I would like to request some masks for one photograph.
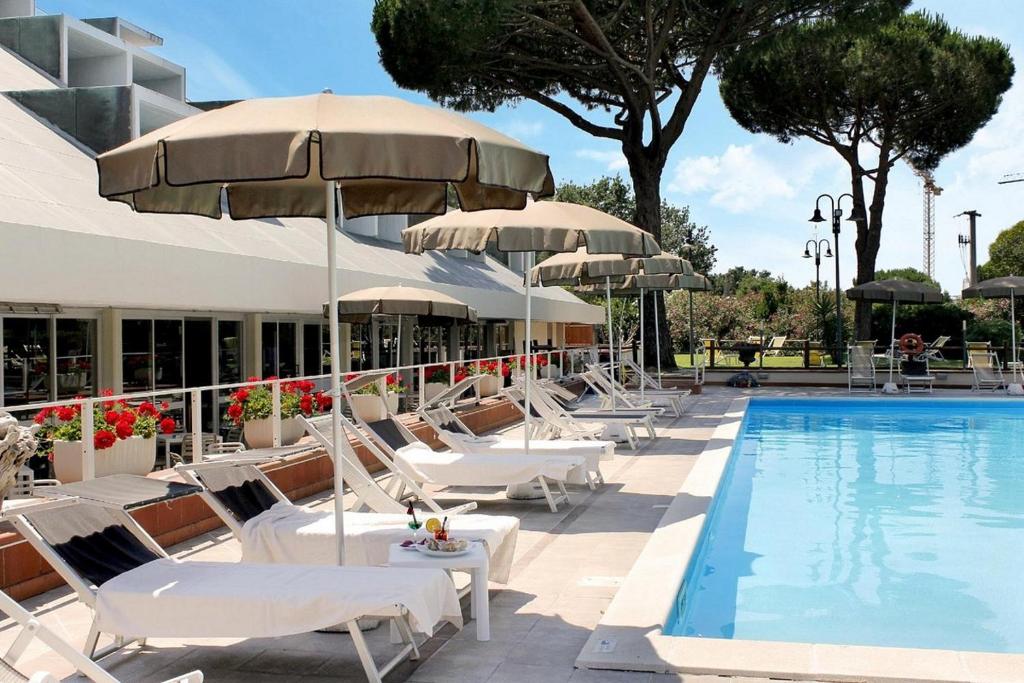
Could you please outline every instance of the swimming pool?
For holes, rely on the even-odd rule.
[[[752,399],[671,616],[664,627],[667,635],[716,638],[1023,653],[1024,645],[1024,404],[1005,400],[817,399]]]

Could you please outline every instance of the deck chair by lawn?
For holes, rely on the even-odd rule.
[[[458,416],[449,406],[453,399],[465,391],[479,380],[479,376],[464,379],[445,392],[426,402],[416,410],[421,419],[432,427],[440,440],[454,452],[469,453],[485,453],[499,455],[515,455],[524,451],[523,439],[495,435],[477,436]],[[604,482],[599,462],[612,460],[614,456],[614,441],[585,441],[565,439],[531,439],[529,453],[537,455],[559,456],[564,455],[582,456],[586,462],[586,469],[590,476],[587,483],[592,490]]]
[[[765,348],[763,353],[763,357],[776,357],[784,355],[784,348],[787,341],[788,337],[783,335],[784,336],[776,336],[772,337],[769,343]]]
[[[859,392],[875,392],[877,388],[876,372],[873,355],[873,342],[871,346],[857,344],[848,348],[848,389],[850,393]]]
[[[1002,372],[1002,367],[995,352],[978,350],[969,352],[969,364],[973,372],[973,390],[979,391],[986,388],[995,391],[1007,388],[1007,383]]]
[[[650,411],[653,416],[662,416],[668,409],[675,418],[683,413],[682,398],[679,391],[671,390],[646,391],[642,400],[638,392],[627,389],[610,375],[608,369],[593,364],[581,377],[593,393],[599,397],[602,409],[610,409],[612,404],[611,394],[614,386],[615,406],[630,410]]]
[[[315,564],[332,564],[336,562],[336,539],[334,515],[332,511],[315,511],[292,503],[257,465],[274,459],[247,458],[241,453],[239,458],[208,463],[179,465],[176,469],[187,482],[202,487],[200,495],[242,544],[243,561]],[[387,563],[390,545],[407,540],[411,534],[408,524],[411,520],[405,505],[396,501],[380,488],[383,511],[345,513],[346,565],[373,566]],[[502,583],[507,581],[515,548],[519,526],[518,518],[511,516],[472,514],[458,514],[460,510],[446,511],[436,505],[428,511],[419,511],[417,517],[421,522],[431,516],[442,515],[449,518],[449,526],[458,537],[479,538],[484,542],[491,556],[491,580]],[[345,469],[346,483],[353,480],[350,462],[357,458],[349,445]]]
[[[573,455],[536,455],[519,452],[511,455],[497,455],[480,452],[467,453],[437,452],[421,441],[393,414],[388,411],[385,403],[385,418],[369,423],[354,415],[355,426],[351,432],[377,459],[399,476],[395,478],[396,487],[392,492],[395,499],[401,499],[411,484],[429,483],[441,486],[507,486],[537,482],[552,512],[556,512],[560,503],[569,501],[565,483],[588,483],[590,476],[585,467],[585,458]],[[551,493],[549,482],[554,484],[558,491],[558,497]],[[346,393],[351,384],[347,382],[342,388]]]
[[[83,651],[88,658],[98,658],[149,637],[184,638],[271,638],[300,634],[344,624],[348,627],[367,679],[373,683],[407,658],[419,657],[411,629],[430,635],[442,620],[461,626],[461,612],[455,587],[446,573],[435,569],[181,561],[171,558],[128,512],[131,506],[192,494],[194,487],[130,475],[117,475],[58,487],[66,492],[90,492],[87,497],[66,497],[4,510],[3,518],[12,522],[17,530],[77,593],[79,600],[91,608],[94,616]],[[363,617],[392,620],[404,644],[399,654],[380,667],[375,663],[356,621]],[[112,635],[114,644],[99,650],[98,643],[102,634]],[[163,486],[166,494],[155,498],[147,492],[155,486]]]
[[[932,343],[927,346],[925,353],[930,361],[945,361],[942,350],[952,338],[949,336],[938,336]]]
[[[907,393],[932,393],[935,377],[931,374],[927,355],[923,354],[915,358],[905,358],[900,361],[899,368],[900,379]]]
[[[25,672],[24,668],[18,668],[18,662],[33,639],[37,639],[70,664],[79,672],[95,683],[119,683],[118,679],[103,669],[55,632],[41,623],[29,612],[5,593],[0,592],[0,610],[22,629],[19,634],[0,660],[0,681],[14,683],[58,683],[58,678],[45,671]],[[195,671],[168,680],[163,683],[203,683],[203,674],[199,671]]]

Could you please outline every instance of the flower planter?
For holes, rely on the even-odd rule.
[[[557,379],[561,377],[561,367],[554,365],[548,365],[540,368],[540,377],[548,379]]]
[[[380,399],[377,395],[363,394],[355,394],[350,397],[349,406],[354,417],[366,422],[374,422],[385,418],[384,407],[381,403]]]
[[[479,387],[481,397],[490,397],[498,394],[503,385],[503,378],[495,375],[484,374],[478,385]]]
[[[95,451],[94,475],[100,477],[116,474],[131,474],[145,476],[154,469],[156,458],[156,437],[131,436],[127,439],[117,441],[109,448]],[[53,458],[54,476],[63,483],[82,481],[82,441],[54,441]]]
[[[429,382],[424,385],[424,399],[428,402],[449,388],[448,382],[440,383],[442,382]]]
[[[243,429],[244,440],[249,448],[268,448],[273,446],[273,424],[271,418],[264,418],[245,422]],[[303,435],[304,429],[296,418],[286,418],[281,420],[281,446],[294,445]]]
[[[398,414],[400,407],[400,398],[405,394],[396,392],[388,391],[386,395],[386,401],[389,411],[393,414]]]

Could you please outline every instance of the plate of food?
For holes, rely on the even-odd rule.
[[[431,539],[427,539],[425,543],[419,544],[415,544],[415,548],[420,552],[431,557],[450,557],[463,555],[469,552],[470,548],[469,542],[464,539],[449,539],[443,540]]]

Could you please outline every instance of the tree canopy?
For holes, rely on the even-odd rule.
[[[876,271],[875,276],[875,280],[897,279],[907,280],[913,282],[924,283],[929,284],[941,290],[941,285],[935,280],[919,269],[912,267],[903,267],[901,268],[885,269]]]
[[[979,278],[984,279],[1014,275],[1024,275],[1024,221],[1020,221],[999,233],[999,234],[989,247],[989,261],[979,267]]]
[[[678,206],[662,201],[661,207],[662,221],[662,237],[660,244],[664,252],[675,254],[687,259],[699,273],[708,273],[715,266],[717,247],[712,244],[708,226],[699,226],[692,221],[689,206]],[[635,197],[629,186],[619,175],[603,177],[585,185],[569,182],[561,184],[557,189],[555,199],[589,206],[630,222],[635,209]]]
[[[834,148],[849,166],[857,227],[857,284],[874,279],[889,172],[900,158],[922,171],[934,169],[945,155],[968,143],[979,129],[994,115],[1015,71],[1007,46],[996,39],[966,36],[939,18],[918,11],[883,22],[845,22],[828,20],[792,26],[729,57],[724,67],[720,87],[725,104],[736,121],[747,130],[768,134],[785,143],[803,137]],[[859,337],[869,333],[868,306],[857,304]],[[865,180],[874,184],[868,200]]]

